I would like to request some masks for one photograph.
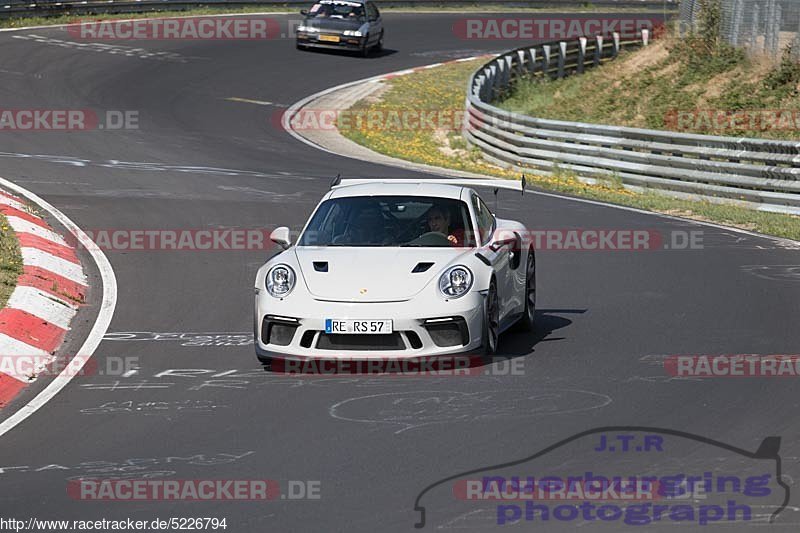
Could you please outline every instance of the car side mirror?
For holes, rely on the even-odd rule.
[[[308,16],[308,11],[306,9],[302,9],[301,11],[300,9],[300,14],[304,16]]]
[[[284,249],[288,248],[291,244],[290,235],[290,231],[288,227],[282,226],[284,227],[279,227],[272,231],[270,235],[270,240],[276,244]]]

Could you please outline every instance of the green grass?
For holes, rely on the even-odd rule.
[[[498,104],[502,109],[545,118],[730,136],[741,136],[791,140],[800,140],[800,63],[791,60],[787,53],[781,61],[748,57],[741,51],[721,44],[713,52],[699,53],[691,42],[667,38],[642,50],[624,53],[616,60],[582,75],[552,81],[539,78],[528,78],[515,84],[508,98]],[[740,112],[743,119],[739,125],[726,120],[716,124],[709,119]],[[792,124],[775,122],[775,110],[784,111],[783,118],[795,119]],[[762,121],[752,123],[751,117]]]
[[[21,254],[18,241],[15,233],[9,225],[6,217],[0,214],[0,309],[4,307],[8,299],[16,286],[17,279],[23,270]]]
[[[729,225],[766,234],[800,240],[800,217],[755,211],[734,205],[675,199],[649,192],[636,193],[623,188],[619,178],[610,178],[607,182],[596,185],[585,184],[561,169],[550,176],[527,174],[528,183],[540,189],[668,214]],[[350,128],[340,127],[343,135],[373,150],[396,158],[453,169],[471,171],[490,176],[515,179],[519,177],[518,173],[496,167],[485,162],[477,149],[467,149],[464,139],[452,128],[435,131],[427,129],[408,130],[351,127],[356,121],[350,120]],[[449,109],[463,109],[467,78],[483,62],[479,60],[447,65],[388,80],[389,88],[378,97],[362,100],[351,109],[353,114],[385,113],[392,110]]]

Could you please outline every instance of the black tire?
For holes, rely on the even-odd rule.
[[[274,358],[257,355],[258,360],[262,365],[267,366],[271,366],[273,359]]]
[[[306,47],[302,45],[298,42],[296,42],[296,49],[299,50],[305,50],[306,48]]]
[[[535,329],[536,292],[536,276],[535,253],[533,248],[529,248],[528,255],[526,262],[525,306],[523,315],[518,324],[519,329],[525,331],[531,331]]]
[[[497,352],[499,337],[499,303],[498,299],[495,279],[493,278],[490,283],[489,289],[484,302],[484,311],[482,335],[482,342],[480,354],[485,363],[489,363],[493,357]]]
[[[384,48],[384,42],[383,44],[384,36],[384,31],[382,30],[378,41],[374,47],[375,52],[382,52]]]

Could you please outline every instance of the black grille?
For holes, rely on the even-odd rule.
[[[439,322],[424,325],[434,343],[439,347],[444,347],[466,345],[469,343],[469,333],[466,323],[463,318],[459,318],[446,322]]]
[[[290,345],[298,325],[294,325],[276,322],[272,322],[265,320],[262,329],[262,342],[265,344],[272,344],[282,346]]]
[[[300,341],[300,345],[305,348],[311,348],[315,332],[316,331],[308,330],[303,333]]]
[[[364,350],[404,350],[406,348],[399,333],[395,332],[390,334],[327,334],[321,331],[317,344],[317,348],[323,350],[351,350],[355,351]]]
[[[406,331],[406,335],[411,346],[411,348],[416,349],[422,348],[422,342],[416,332],[412,331]]]

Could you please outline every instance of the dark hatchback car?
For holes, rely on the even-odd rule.
[[[384,30],[381,16],[377,7],[372,1],[346,0],[322,0],[307,10],[300,11],[305,18],[303,22],[296,30],[296,44],[298,49],[321,48],[357,51],[366,56],[373,50],[380,51],[383,47]]]

